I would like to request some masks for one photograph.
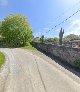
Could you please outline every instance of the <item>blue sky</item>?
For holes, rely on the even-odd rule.
[[[41,36],[42,34],[46,37],[58,37],[59,32],[61,27],[63,27],[65,31],[65,32],[64,36],[70,34],[74,34],[72,33],[79,35],[80,35],[80,12],[78,13],[70,19],[63,24],[62,24],[59,26],[55,28],[53,27],[56,25],[60,23],[74,13],[78,10],[80,9],[80,0],[0,0],[0,20],[2,21],[7,15],[12,14],[21,14],[25,15],[28,19],[32,27],[35,38],[37,36]],[[48,30],[52,30],[50,32],[46,33]],[[57,16],[61,15],[60,16],[60,17]],[[50,29],[53,28],[53,30]]]

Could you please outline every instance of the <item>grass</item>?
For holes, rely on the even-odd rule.
[[[76,67],[80,68],[80,58],[76,59],[74,63]]]
[[[0,67],[4,64],[5,60],[5,56],[1,51],[0,53]]]
[[[21,48],[30,50],[34,51],[38,50],[31,45],[26,45],[28,46],[21,47]]]

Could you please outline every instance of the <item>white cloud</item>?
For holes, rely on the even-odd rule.
[[[80,19],[75,19],[77,20],[72,21],[68,29],[67,28],[67,32],[64,34],[67,35],[71,34],[80,35]]]
[[[0,6],[7,6],[8,4],[8,0],[0,0]]]

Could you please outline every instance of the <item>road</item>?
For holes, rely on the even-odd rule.
[[[26,50],[15,48],[16,49],[12,48],[14,49],[6,48],[0,48],[0,51],[4,52],[6,56],[6,62],[2,69],[1,68],[0,75],[0,92],[80,92],[80,84],[75,81],[66,74],[58,69],[54,66],[50,64],[50,63],[38,56]]]

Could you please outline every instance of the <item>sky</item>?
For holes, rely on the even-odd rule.
[[[80,12],[79,12],[76,14],[71,18],[66,21],[62,24],[56,27],[56,28],[54,27],[63,21],[74,13],[78,10],[80,9],[80,0],[0,0],[0,21],[1,21],[7,16],[10,14],[21,14],[25,15],[28,19],[32,28],[34,36],[35,37],[40,37],[41,35],[45,35],[43,36],[51,38],[54,37],[58,37],[60,29],[61,29],[61,26],[65,31],[64,36],[71,34],[73,34],[80,35]]]

